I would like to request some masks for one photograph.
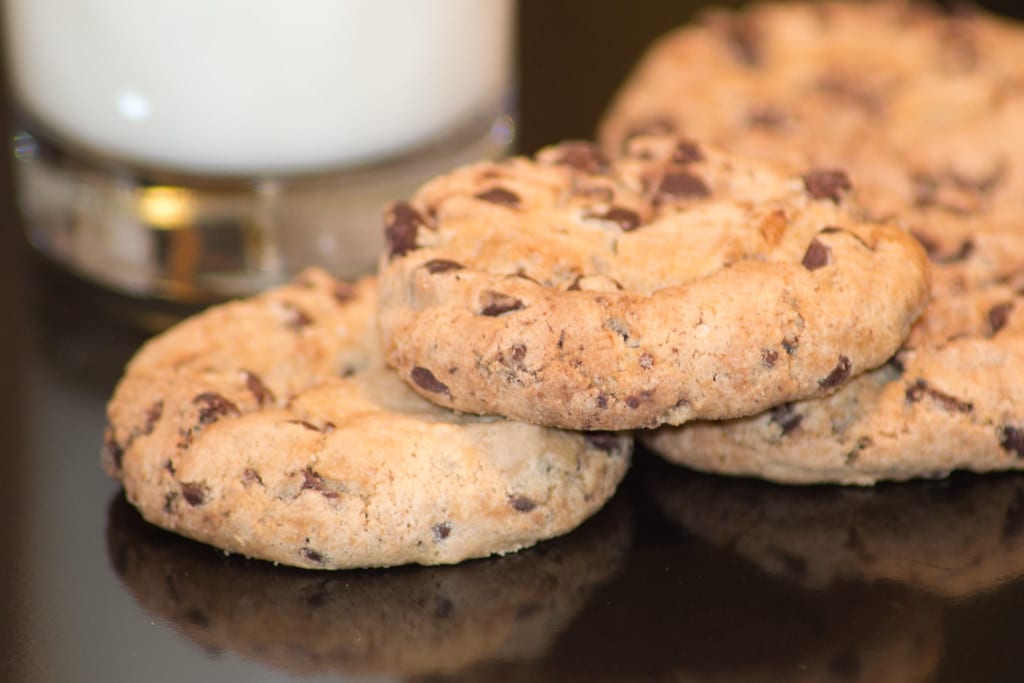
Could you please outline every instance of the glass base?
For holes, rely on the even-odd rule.
[[[340,277],[351,278],[373,271],[382,246],[381,213],[386,202],[410,195],[424,180],[474,160],[500,157],[510,150],[514,134],[513,117],[503,113],[484,117],[437,142],[392,160],[333,173],[256,179],[226,179],[167,173],[127,165],[68,148],[31,125],[23,126],[14,136],[12,173],[17,203],[29,241],[40,252],[83,278],[121,294],[200,305],[254,293],[285,281],[306,266],[319,265]]]

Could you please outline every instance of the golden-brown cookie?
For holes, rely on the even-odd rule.
[[[175,327],[145,345],[128,366],[109,404],[104,467],[124,484],[126,496],[149,522],[234,553],[310,568],[368,567],[410,563],[441,564],[512,551],[571,530],[607,502],[628,468],[632,437],[605,433],[586,435],[542,428],[498,418],[460,416],[421,399],[381,362],[375,326],[376,281],[344,284],[319,271],[307,271],[294,282],[251,299],[218,306]]]
[[[829,2],[756,3],[741,10],[717,9],[659,39],[650,47],[611,103],[600,127],[599,139],[607,150],[619,150],[633,134],[654,130],[696,136],[737,152],[802,166],[841,166],[850,175],[869,215],[891,217],[918,236],[936,263],[956,264],[936,279],[937,291],[948,292],[999,280],[1019,270],[1024,260],[1024,137],[1024,25],[971,7],[948,14],[934,5],[917,2]]]
[[[441,405],[473,413],[496,413],[538,424],[580,429],[625,429],[749,415],[796,398],[826,395],[859,373],[882,364],[901,345],[929,292],[927,258],[918,243],[894,226],[857,220],[848,209],[849,179],[841,169],[808,168],[794,175],[687,140],[653,136],[632,139],[624,156],[610,162],[589,143],[566,143],[542,150],[535,159],[519,158],[467,166],[427,183],[407,202],[394,203],[384,217],[389,248],[381,262],[381,326],[386,358],[420,394]]]

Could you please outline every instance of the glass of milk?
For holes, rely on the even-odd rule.
[[[30,241],[41,251],[81,275],[121,292],[184,301],[205,301],[252,292],[284,280],[306,265],[317,264],[345,277],[372,270],[380,248],[380,213],[385,201],[407,195],[422,181],[463,162],[505,154],[512,142],[514,0],[4,0],[6,61],[18,123],[13,139],[15,189]]]

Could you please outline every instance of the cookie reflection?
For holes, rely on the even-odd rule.
[[[617,500],[570,535],[506,557],[472,561],[449,567],[412,567],[332,573],[308,572],[222,554],[206,546],[169,534],[144,522],[120,494],[110,503],[107,536],[109,561],[128,590],[147,612],[170,622],[186,636],[212,653],[227,650],[294,675],[314,672],[375,673],[407,676],[452,673],[483,661],[505,662],[540,657],[586,602],[594,589],[620,571],[633,537],[629,505]]]
[[[965,597],[998,587],[1024,575],[1024,475],[955,475],[948,480],[885,484],[868,490],[833,487],[786,487],[753,480],[722,478],[651,463],[647,481],[659,508],[686,531],[717,546],[726,547],[768,571],[811,588],[824,588],[841,581],[892,581],[947,597]]]

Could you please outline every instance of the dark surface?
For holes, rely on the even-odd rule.
[[[152,528],[141,521],[98,467],[105,403],[124,364],[146,335],[122,322],[110,300],[32,258],[17,224],[4,168],[0,203],[0,436],[0,681],[263,681],[296,678],[359,680],[856,681],[1019,681],[1019,615],[1024,613],[1024,552],[1016,552],[1024,508],[1017,477],[956,477],[950,482],[905,485],[849,494],[833,489],[789,489],[703,477],[664,468],[643,454],[607,515],[566,539],[512,556],[450,568],[314,574],[231,558]],[[525,0],[521,25],[521,148],[529,151],[549,141],[590,136],[602,106],[648,39],[692,13],[688,4]],[[850,530],[866,518],[889,520],[860,532],[856,542],[876,550],[832,557],[790,547],[786,516],[826,507],[814,530],[823,538],[854,540]],[[699,523],[678,519],[671,507],[709,489],[727,512]],[[778,513],[764,522],[731,531],[729,510]],[[908,571],[886,575],[870,569],[894,558],[878,555],[885,546]],[[961,556],[942,550],[962,537],[979,543]],[[823,579],[819,566],[837,566],[836,577]],[[764,547],[773,563],[743,548]],[[989,511],[998,493],[1010,502]]]

